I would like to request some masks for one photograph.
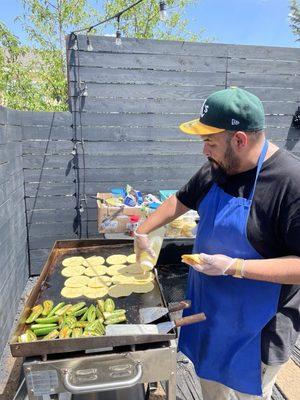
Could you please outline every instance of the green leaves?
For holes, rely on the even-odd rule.
[[[188,24],[188,20],[184,18],[184,11],[187,6],[197,3],[195,0],[166,0],[168,14],[168,18],[165,22],[160,21],[159,10],[159,0],[148,0],[142,2],[138,5],[125,13],[121,17],[120,24],[120,28],[124,37],[148,38],[171,40],[188,40],[192,41],[199,40],[202,33],[200,27],[198,33],[191,33],[187,28]],[[134,3],[130,0],[117,0],[111,1],[107,0],[104,4],[104,8],[106,17],[113,15]],[[113,21],[112,23],[115,30],[117,29],[117,22]]]
[[[103,1],[103,15],[90,5],[88,0],[22,0],[24,10],[22,15],[15,19],[22,24],[31,42],[30,46],[23,46],[20,40],[0,21],[0,103],[13,109],[43,111],[64,111],[68,109],[67,103],[68,99],[67,88],[65,42],[65,36],[75,30],[86,28],[98,22],[119,12],[135,2],[131,0],[125,0]],[[159,0],[146,0],[122,15],[120,22],[120,28],[124,37],[148,38],[171,40],[199,40],[203,31],[199,27],[199,32],[193,33],[187,29],[188,21],[185,17],[184,11],[187,6],[194,4],[196,0],[166,0],[169,17],[167,21],[161,22],[159,16]],[[117,28],[117,21],[113,19],[110,24],[102,25],[92,30],[92,34],[103,34],[113,27],[115,32]]]
[[[300,41],[300,5],[298,2],[298,0],[290,0],[290,10],[291,12],[289,14],[290,28],[291,27],[293,32],[297,38],[296,41]]]

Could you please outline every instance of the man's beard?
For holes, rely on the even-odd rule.
[[[207,158],[210,162],[212,167],[212,171],[218,175],[219,175],[219,172],[222,176],[224,174],[229,175],[237,171],[240,165],[240,161],[236,155],[235,154],[229,143],[228,142],[227,147],[224,156],[224,160],[223,162],[217,161],[210,157]]]

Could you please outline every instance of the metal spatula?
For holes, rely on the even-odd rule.
[[[154,307],[140,308],[139,312],[140,320],[142,324],[146,324],[150,323],[159,319],[163,316],[171,312],[179,311],[185,309],[190,308],[191,304],[191,300],[184,300],[177,303],[171,305],[170,304],[168,308],[164,307]]]
[[[199,322],[206,320],[206,317],[204,313],[199,313],[169,322],[164,322],[156,325],[154,324],[133,324],[111,325],[106,326],[106,335],[109,336],[137,335],[158,334],[164,334],[168,333],[171,329],[175,327],[179,327]]]

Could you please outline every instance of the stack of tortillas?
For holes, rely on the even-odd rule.
[[[114,254],[105,259],[100,256],[94,256],[86,258],[80,256],[68,257],[62,261],[63,268],[61,273],[66,279],[64,285],[65,285],[61,292],[62,296],[69,298],[74,298],[84,296],[88,298],[94,299],[103,297],[107,294],[112,297],[121,297],[128,296],[132,293],[147,293],[153,290],[154,286],[153,282],[154,278],[154,274],[149,272],[145,273],[135,263],[135,253],[128,256],[120,254]],[[108,285],[104,287],[103,281]],[[108,266],[104,265],[105,262]]]

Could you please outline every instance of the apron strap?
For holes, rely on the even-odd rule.
[[[267,152],[269,143],[267,142],[269,141],[265,140],[264,143],[261,153],[258,160],[256,175],[252,190],[248,199],[248,200],[252,201],[254,194],[258,178],[259,174],[261,169]]]

